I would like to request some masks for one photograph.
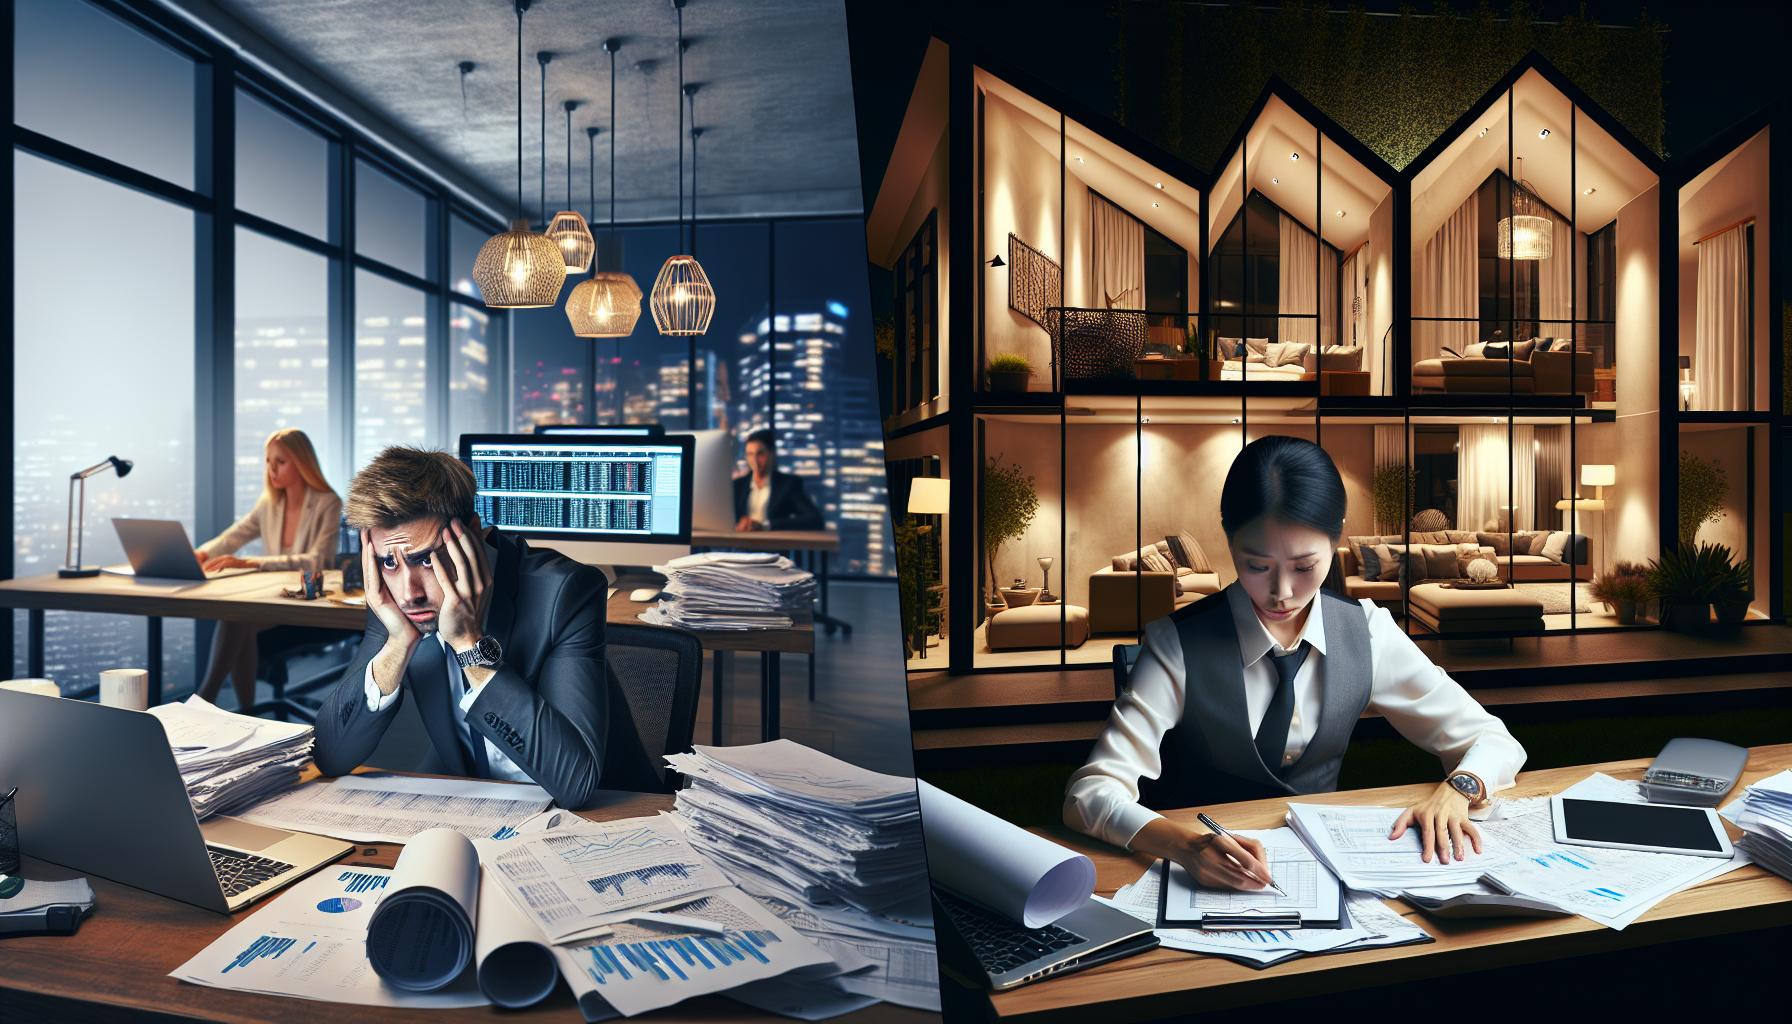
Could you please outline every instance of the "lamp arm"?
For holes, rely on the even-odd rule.
[[[111,466],[112,462],[110,458],[70,475],[70,480],[80,479],[84,479],[98,473]]]

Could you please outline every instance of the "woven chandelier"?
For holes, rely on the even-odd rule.
[[[631,336],[640,316],[643,293],[632,276],[623,272],[598,270],[574,287],[567,300],[566,311],[574,336],[592,338],[614,338]],[[602,45],[610,57],[610,122],[610,233],[614,235],[615,211],[615,55],[621,44],[621,39],[609,38]],[[599,128],[587,128],[588,144],[588,180],[590,184],[589,204],[595,220],[594,147]]]
[[[566,183],[567,209],[557,212],[550,223],[546,234],[560,248],[567,275],[583,273],[591,267],[595,251],[595,242],[584,217],[572,207],[571,189],[572,185],[572,112],[578,105],[576,101],[566,100],[563,105],[566,115]],[[545,62],[543,66],[545,99]]]
[[[1549,209],[1523,176],[1522,157],[1517,159],[1516,177],[1510,215],[1499,220],[1498,227],[1498,253],[1501,258],[1517,260],[1543,260],[1551,257],[1553,240],[1553,223]]]
[[[523,16],[529,6],[529,0],[517,0],[517,158],[517,217],[511,222],[510,229],[487,240],[475,259],[471,274],[488,308],[537,308],[554,305],[566,278],[566,267],[558,246],[546,236],[533,231],[522,205],[522,67]]]
[[[657,275],[652,289],[650,303],[657,330],[663,336],[698,336],[706,333],[714,314],[716,302],[715,291],[695,256],[680,254],[668,258]],[[684,200],[684,108],[681,103],[679,110],[678,142],[679,164],[679,219],[680,245],[684,245],[683,224]],[[678,67],[680,95],[685,93],[683,54],[682,11],[686,0],[671,0],[678,17]]]

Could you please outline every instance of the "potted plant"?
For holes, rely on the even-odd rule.
[[[1717,462],[1703,459],[1683,451],[1679,455],[1678,519],[1681,545],[1691,547],[1695,545],[1698,532],[1707,522],[1715,522],[1725,516],[1723,507],[1728,495],[1728,486],[1725,471]]]
[[[989,389],[993,391],[1026,391],[1033,372],[1033,366],[1026,357],[1017,353],[1000,353],[990,359],[987,368],[987,380]]]
[[[995,572],[996,556],[1004,543],[1023,536],[1037,513],[1039,503],[1033,476],[1025,472],[1017,465],[1005,463],[999,454],[988,459],[982,478],[983,546],[987,562],[987,608],[1007,607],[999,597]]]
[[[1620,561],[1611,572],[1596,577],[1590,587],[1591,597],[1611,607],[1620,625],[1634,625],[1639,607],[1649,599],[1647,567],[1634,563]]]
[[[903,637],[910,656],[920,655],[924,658],[928,638],[932,632],[933,605],[931,587],[937,575],[934,567],[933,548],[930,538],[931,526],[921,524],[916,515],[906,515],[894,528]]]
[[[1647,575],[1650,593],[1661,600],[1661,623],[1668,628],[1690,633],[1708,631],[1710,624],[1710,604],[1731,572],[1730,551],[1722,545],[1705,544],[1695,547],[1682,543],[1678,548],[1664,553],[1661,559],[1651,562]]]
[[[1746,559],[1731,567],[1730,571],[1720,582],[1713,599],[1713,607],[1719,625],[1728,628],[1740,626],[1747,616],[1754,580],[1754,572],[1751,560]]]
[[[1374,473],[1372,487],[1376,528],[1384,535],[1401,531],[1401,525],[1407,521],[1413,509],[1414,495],[1416,491],[1416,472],[1411,465],[1391,463],[1378,468]]]

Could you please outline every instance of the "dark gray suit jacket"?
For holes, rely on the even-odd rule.
[[[475,769],[460,738],[469,723],[568,809],[588,806],[601,788],[630,789],[647,761],[624,699],[613,691],[605,666],[605,616],[608,582],[602,571],[494,531],[488,537],[497,549],[486,632],[503,646],[502,663],[464,715],[448,693],[445,663],[432,661],[436,670],[419,675],[414,653],[396,703],[379,713],[368,710],[365,687],[366,668],[387,641],[386,628],[370,610],[359,650],[318,712],[314,759],[323,775],[347,775],[371,754],[407,696],[413,697],[435,752],[435,769],[444,774],[472,776]],[[418,647],[439,641],[426,635]],[[620,763],[606,774],[606,763]]]

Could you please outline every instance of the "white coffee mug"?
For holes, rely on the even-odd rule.
[[[60,697],[60,688],[54,681],[46,678],[21,678],[0,681],[0,689],[13,690],[54,697]]]
[[[100,703],[107,706],[146,712],[148,708],[148,671],[141,669],[127,669],[104,670],[100,674]]]

